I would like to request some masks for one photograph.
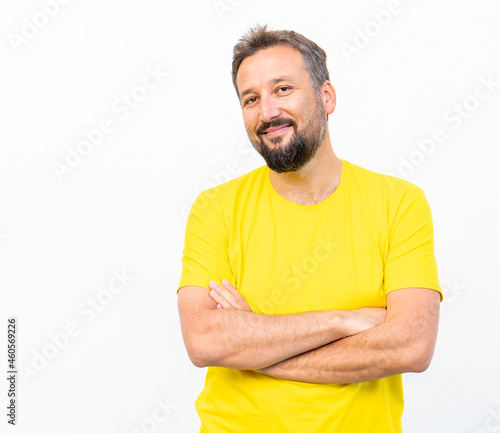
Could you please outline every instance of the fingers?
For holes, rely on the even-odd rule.
[[[239,308],[242,309],[246,310],[251,312],[252,311],[248,303],[244,297],[241,294],[230,282],[225,279],[221,281],[224,287],[236,298],[239,303]]]
[[[228,281],[224,278],[221,282],[222,284],[226,289],[237,301],[240,307],[244,309],[249,309],[248,305],[245,298],[241,295],[239,291]]]
[[[222,286],[214,282],[213,281],[209,283],[209,288],[211,289],[209,294],[212,300],[214,300],[217,304],[217,308],[236,309],[243,309],[248,311],[252,311],[245,299],[237,290],[234,286],[230,284],[227,280],[223,279],[222,282]]]
[[[218,306],[220,305],[226,309],[238,309],[238,301],[230,291],[214,282],[210,282],[209,285],[210,290],[209,294],[212,300],[213,300],[218,304],[216,308],[222,308]]]

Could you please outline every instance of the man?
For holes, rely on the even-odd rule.
[[[403,401],[401,373],[425,371],[431,360],[436,340],[441,293],[434,254],[432,221],[429,206],[421,189],[403,180],[371,172],[337,157],[332,150],[327,119],[336,107],[336,95],[328,75],[325,52],[315,43],[292,31],[270,31],[259,25],[239,40],[234,49],[233,78],[248,136],[267,164],[245,175],[203,192],[196,199],[188,218],[178,299],[182,333],[191,361],[200,368],[208,366],[205,387],[195,404],[202,423],[200,432],[401,432]]]

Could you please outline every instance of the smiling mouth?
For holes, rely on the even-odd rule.
[[[262,132],[262,135],[267,135],[265,136],[271,137],[277,135],[279,135],[287,130],[293,125],[291,125],[285,124],[287,125],[282,125],[274,127],[269,128]]]

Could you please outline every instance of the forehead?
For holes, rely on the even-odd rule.
[[[260,50],[256,53],[244,59],[240,66],[237,76],[237,84],[240,95],[249,90],[256,90],[273,82],[278,78],[283,77],[291,78],[299,82],[310,82],[309,75],[304,63],[304,59],[302,53],[296,49],[288,46],[278,46]]]

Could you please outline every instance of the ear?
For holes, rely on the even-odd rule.
[[[325,81],[325,82],[323,86],[322,95],[325,108],[325,111],[327,115],[331,114],[334,112],[336,105],[336,93],[334,88],[330,81]]]

